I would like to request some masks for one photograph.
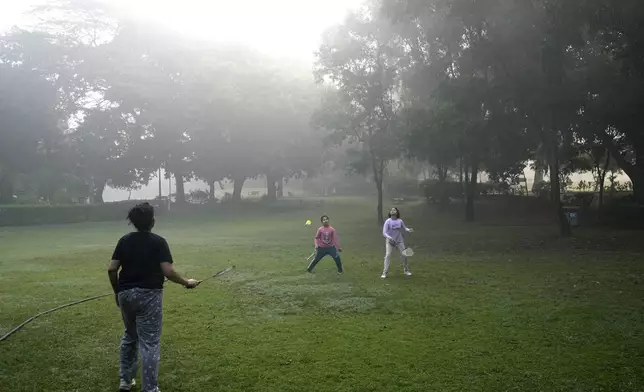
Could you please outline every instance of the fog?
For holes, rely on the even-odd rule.
[[[556,215],[561,216],[561,199],[572,192],[597,195],[602,205],[606,191],[613,197],[620,193],[640,201],[642,172],[638,139],[631,125],[638,117],[624,109],[639,106],[632,74],[620,74],[609,53],[614,47],[608,36],[600,33],[581,44],[582,28],[558,32],[554,43],[565,59],[537,46],[549,34],[549,9],[535,16],[519,5],[473,10],[480,25],[458,13],[470,8],[388,0],[239,2],[53,0],[48,2],[4,2],[1,16],[0,67],[0,203],[24,205],[96,204],[131,199],[169,198],[177,204],[238,202],[245,198],[268,199],[366,192],[377,199],[379,221],[385,198],[440,196],[443,201],[465,199],[467,220],[473,219],[475,201],[481,193],[544,197],[554,202]],[[622,24],[603,26],[625,34]],[[519,28],[524,21],[534,27],[531,33]],[[570,25],[588,23],[581,16]],[[479,32],[471,26],[488,26]]]
[[[389,390],[567,390],[644,391],[642,335],[644,192],[644,0],[245,0],[0,0],[0,347],[0,385],[18,391],[170,390],[286,391]]]
[[[239,2],[216,0],[212,1],[194,0],[177,1],[173,0],[158,1],[148,0],[127,1],[123,0],[112,0],[103,2],[122,17],[155,24],[161,28],[165,28],[194,39],[221,42],[236,42],[248,45],[267,54],[309,63],[313,62],[313,54],[320,42],[321,36],[325,29],[341,21],[349,10],[357,8],[362,3],[358,0],[309,0],[305,1],[289,0],[264,1],[254,0]],[[0,15],[0,29],[5,30],[15,25],[23,27],[38,23],[28,11],[33,7],[47,2],[32,0],[19,1],[2,0],[0,4],[2,8]]]

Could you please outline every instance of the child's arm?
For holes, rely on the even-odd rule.
[[[321,238],[321,229],[318,229],[316,234],[314,238],[314,245],[316,249],[319,247],[319,241]]]
[[[401,220],[401,222],[403,229],[407,232],[413,232],[413,229],[409,228],[405,225],[404,221]]]
[[[342,248],[340,246],[337,232],[334,228],[333,233],[333,244],[337,249],[337,250],[341,252],[342,250]]]
[[[388,220],[384,223],[383,230],[383,236],[390,241],[393,241],[393,239],[390,234],[389,231],[389,220]]]

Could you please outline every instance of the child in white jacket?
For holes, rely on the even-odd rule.
[[[381,276],[382,280],[386,278],[389,270],[391,255],[395,247],[400,252],[403,264],[404,273],[407,277],[412,275],[409,269],[407,257],[402,254],[405,248],[403,232],[413,232],[413,229],[407,228],[404,222],[400,217],[400,212],[398,208],[393,207],[388,214],[388,218],[385,222],[383,228],[383,235],[385,239],[386,252],[384,260],[384,268]]]

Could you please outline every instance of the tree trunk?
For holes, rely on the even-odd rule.
[[[561,198],[559,158],[558,148],[556,144],[551,147],[550,171],[551,193],[551,197],[555,207],[555,211],[560,230],[560,235],[563,237],[569,237],[571,234],[571,230],[570,223],[565,213],[561,202]]]
[[[471,171],[469,174],[469,179],[466,178],[466,194],[465,213],[465,217],[467,222],[471,222],[475,220],[475,215],[474,200],[475,200],[477,184],[478,164],[473,164],[471,167]]]
[[[279,198],[283,198],[284,196],[284,184],[285,182],[284,178],[280,178],[280,179],[277,184],[277,197]]]
[[[184,181],[183,175],[182,175],[178,173],[173,173],[175,178],[175,200],[178,205],[185,204],[186,200],[185,196]]]
[[[630,177],[633,187],[633,194],[636,201],[639,205],[644,205],[644,173],[639,173],[637,176]]]
[[[384,222],[383,207],[383,188],[382,179],[380,179],[376,184],[378,193],[377,206],[377,222],[379,226],[382,226]]]
[[[241,195],[243,187],[243,185],[246,179],[246,177],[240,176],[238,177],[233,178],[233,194],[232,199],[237,202],[241,201]]]
[[[443,183],[446,181],[447,177],[447,173],[448,171],[446,167],[442,165],[438,165],[437,168],[438,172],[438,176],[439,182]]]
[[[635,159],[634,172],[632,178],[629,174],[629,177],[633,186],[633,195],[637,203],[644,206],[644,149],[640,147],[640,148],[635,147]]]
[[[378,161],[375,156],[371,154],[373,174],[374,176],[374,182],[376,186],[378,198],[377,203],[377,225],[382,226],[384,222],[383,207],[383,186],[384,164],[382,160]]]
[[[162,198],[162,182],[161,167],[160,169],[159,167],[157,176],[158,178],[158,199],[161,200]]]
[[[441,165],[437,165],[438,176],[439,202],[439,207],[441,211],[444,211],[447,207],[449,203],[449,192],[448,187],[446,183],[447,177],[447,169]],[[461,174],[462,177],[462,171]]]
[[[210,180],[208,181],[209,191],[209,201],[214,202],[215,200],[215,185],[216,181],[212,180]]]
[[[459,178],[460,190],[460,194],[459,196],[461,200],[464,200],[463,196],[465,195],[465,183],[467,175],[466,174],[467,169],[464,165],[463,160],[463,158],[459,158]]]
[[[605,182],[605,179],[608,169],[610,163],[611,157],[610,153],[607,150],[606,156],[606,160],[604,165],[603,170],[599,175],[599,206],[600,212],[603,208],[604,200]]]
[[[98,185],[97,185],[94,191],[93,203],[97,204],[103,204],[104,202],[103,195],[105,187],[105,184],[100,184]]]
[[[603,209],[604,202],[605,186],[605,171],[604,173],[600,175],[599,182],[599,196],[598,207],[600,210]]]
[[[544,172],[541,168],[537,166],[535,169],[535,173],[532,186],[532,190],[531,190],[533,194],[537,193],[538,188],[540,183],[544,182]]]
[[[616,192],[616,184],[615,186],[616,180],[616,176],[615,171],[611,170],[611,175],[609,178],[610,184],[610,188],[609,190],[611,198],[614,198],[614,196]]]
[[[57,188],[55,180],[48,179],[50,178],[44,180],[45,182],[42,187],[41,192],[39,192],[44,199],[50,204],[52,204],[55,200],[55,196]]]
[[[603,140],[604,145],[608,150],[616,161],[618,165],[631,180],[633,187],[633,191],[635,199],[638,204],[644,205],[644,163],[644,153],[640,152],[642,149],[635,148],[636,160],[634,165],[627,161],[613,142],[606,134]]]
[[[267,190],[267,200],[271,201],[275,201],[277,196],[277,190],[275,178],[276,177],[271,174],[266,174]]]
[[[94,180],[93,193],[93,203],[100,204],[104,204],[103,195],[107,182],[107,180]]]
[[[13,198],[14,186],[13,175],[6,169],[0,170],[0,204],[10,204],[14,202]]]

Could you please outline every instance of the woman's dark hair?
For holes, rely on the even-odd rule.
[[[149,231],[153,228],[155,220],[154,219],[154,208],[149,203],[145,202],[145,203],[138,204],[130,209],[128,213],[127,218],[134,227],[139,231],[144,232]]]
[[[389,212],[388,214],[388,218],[392,218],[391,210],[394,209],[396,210],[396,218],[399,219],[401,218],[401,214],[399,209],[396,207],[392,207]]]
[[[328,215],[322,215],[320,218],[321,223],[324,219],[325,218],[327,218],[327,220],[331,220],[330,219],[328,216]]]

